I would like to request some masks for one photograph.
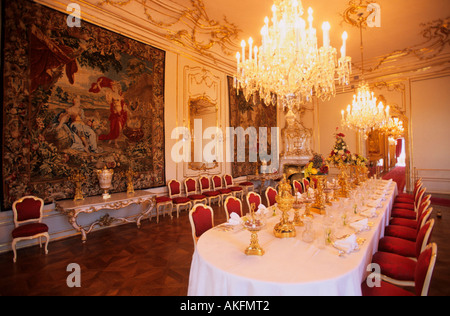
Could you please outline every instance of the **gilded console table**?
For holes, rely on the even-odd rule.
[[[120,221],[130,223],[136,222],[138,228],[140,228],[141,220],[150,214],[156,204],[155,200],[156,196],[154,193],[143,191],[136,191],[133,193],[117,193],[111,194],[111,198],[105,199],[101,196],[88,197],[83,200],[72,201],[72,200],[59,201],[55,203],[57,211],[67,216],[69,222],[82,236],[82,242],[85,243],[87,239],[87,236],[93,229],[97,225],[102,227],[109,226],[115,221]],[[103,210],[116,210],[124,208],[133,204],[139,205],[143,208],[141,212],[136,218],[132,220],[125,218],[114,218],[107,214],[102,217],[98,220],[94,222],[89,226],[84,227],[79,225],[77,221],[78,215],[84,213],[94,213]]]

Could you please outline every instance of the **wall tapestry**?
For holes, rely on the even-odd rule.
[[[126,192],[126,180],[125,171],[131,169],[135,172],[134,189],[145,189],[165,185],[164,115],[164,80],[165,52],[83,21],[80,27],[68,27],[67,15],[27,0],[18,0],[4,2],[3,31],[3,140],[2,144],[3,210],[9,210],[14,200],[28,194],[36,195],[44,199],[46,203],[74,197],[74,184],[67,179],[79,170],[86,178],[82,187],[84,197],[101,194],[95,170],[106,167],[115,169],[112,192]]]
[[[247,102],[242,92],[238,95],[236,90],[233,86],[233,78],[228,76],[229,103],[230,117],[230,127],[234,128],[241,127],[245,130],[250,127],[254,127],[258,135],[253,135],[257,138],[257,143],[249,143],[250,136],[246,136],[245,144],[239,144],[239,140],[235,136],[234,147],[234,160],[232,163],[232,175],[234,178],[244,176],[256,174],[258,167],[262,165],[259,156],[260,141],[267,141],[267,154],[271,155],[271,127],[277,127],[277,108],[274,106],[266,106],[264,102],[258,97],[254,98]],[[237,156],[238,146],[245,146],[246,150],[245,157],[245,162],[238,162]],[[258,153],[258,163],[251,162],[249,155],[252,151]],[[259,132],[260,127],[267,127],[267,139],[261,136]]]

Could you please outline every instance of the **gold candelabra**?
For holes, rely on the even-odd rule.
[[[249,256],[252,255],[262,256],[266,253],[265,252],[259,244],[258,235],[258,233],[262,228],[264,226],[261,220],[256,219],[255,214],[255,208],[256,208],[254,203],[252,203],[250,209],[250,215],[251,219],[244,222],[244,224],[245,228],[251,232],[251,237],[250,244],[247,248],[246,247],[245,254]]]
[[[75,184],[75,188],[74,201],[80,200],[84,200],[82,189],[82,184],[86,179],[86,178],[82,173],[81,175],[81,171],[72,171],[72,173],[69,177],[68,180]]]
[[[127,179],[127,193],[130,194],[134,193],[134,186],[133,181],[134,177],[136,174],[130,167],[125,173],[125,175]]]

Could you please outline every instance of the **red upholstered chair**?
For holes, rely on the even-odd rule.
[[[184,181],[184,185],[187,198],[191,199],[192,205],[194,205],[198,203],[202,203],[207,204],[208,200],[206,196],[202,194],[198,194],[197,182],[195,179],[191,178],[186,178]]]
[[[254,203],[255,210],[254,208],[255,213],[257,211],[259,206],[262,202],[261,197],[258,193],[253,192],[249,192],[251,193],[248,193],[246,199],[249,212],[251,211],[251,207]]]
[[[414,296],[412,295],[421,296],[427,296],[429,291],[430,284],[436,262],[437,252],[437,245],[434,242],[426,247],[426,248],[419,256],[417,263],[407,258],[400,259],[398,263],[398,269],[401,269],[404,265],[408,266],[408,270],[412,270],[409,273],[413,275],[414,283],[414,292],[408,291],[398,286],[403,286],[403,283],[396,286],[395,284],[388,281],[382,280],[379,287],[369,287],[366,281],[361,284],[361,288],[363,296]],[[411,262],[404,263],[403,260],[408,260]]]
[[[412,211],[417,211],[422,202],[424,196],[426,191],[426,188],[421,188],[418,193],[416,198],[414,201],[414,203],[410,203],[394,202],[393,207],[393,209],[404,209]]]
[[[404,193],[399,193],[396,197],[394,201],[394,202],[403,203],[407,203],[414,204],[414,203],[417,198],[418,193],[419,191],[423,186],[421,179],[420,179],[416,181],[413,192],[412,194]]]
[[[242,201],[239,199],[235,197],[231,196],[228,196],[224,204],[224,206],[227,222],[230,218],[231,213],[236,213],[239,217],[243,217]]]
[[[194,242],[195,247],[200,236],[208,230],[214,227],[214,216],[213,209],[209,206],[202,204],[197,204],[190,210],[189,214],[189,218],[191,226],[193,238]]]
[[[179,216],[179,212],[180,208],[185,207],[187,207],[189,211],[192,205],[192,204],[190,199],[186,197],[183,197],[181,191],[181,183],[178,181],[173,179],[168,182],[167,187],[168,185],[169,196],[172,200],[173,203],[176,207],[177,215],[177,219]]]
[[[210,178],[209,178],[205,176],[200,176],[199,178],[199,182],[200,192],[201,194],[206,196],[208,200],[208,205],[210,205],[210,207],[213,200],[217,200],[218,205],[220,206],[221,204],[221,195],[219,191],[213,191],[212,188]]]
[[[12,206],[14,218],[14,224],[15,228],[12,232],[12,247],[14,255],[13,261],[16,262],[17,258],[16,244],[20,241],[35,239],[39,238],[39,244],[42,249],[42,237],[46,237],[45,248],[45,254],[48,254],[48,245],[50,238],[48,233],[49,229],[47,225],[42,222],[44,201],[38,197],[32,196],[26,196],[14,202]]]
[[[157,223],[159,223],[159,219],[160,209],[161,207],[163,210],[163,215],[165,216],[166,213],[170,213],[169,214],[172,220],[173,218],[172,214],[173,210],[173,202],[171,198],[169,197],[163,196],[159,196],[161,197],[156,197],[156,205],[157,219]]]
[[[418,228],[418,227],[421,223],[420,218],[422,217],[423,213],[429,210],[430,208],[431,202],[430,198],[426,197],[418,211],[417,215],[417,219],[406,218],[400,217],[392,217],[389,224],[391,225],[395,225],[409,227],[416,229]],[[397,211],[398,216],[404,214],[405,211]],[[412,212],[410,215],[413,216]]]
[[[433,209],[430,208],[421,214],[420,218],[416,221],[405,219],[397,219],[400,220],[414,222],[418,222],[415,228],[409,227],[410,226],[398,225],[392,224],[386,227],[384,236],[396,237],[412,241],[416,241],[418,234],[420,230],[427,222],[431,215]]]
[[[429,244],[431,237],[432,232],[434,228],[434,219],[431,219],[421,228],[419,232],[415,241],[411,241],[406,239],[396,237],[386,236],[380,239],[378,247],[378,252],[387,254],[388,253],[410,258],[417,259],[419,255],[425,248]]]
[[[303,187],[305,192],[309,189],[310,183],[308,179],[304,178],[302,179]]]
[[[303,194],[305,192],[302,182],[295,180],[293,182],[293,186],[294,194],[296,190],[301,194]]]
[[[396,207],[394,207],[391,213],[391,217],[394,218],[404,218],[412,220],[417,220],[422,211],[429,206],[431,202],[431,195],[427,195],[422,201],[420,206],[417,211],[413,209],[408,209]]]
[[[237,197],[239,196],[241,200],[243,197],[244,191],[242,187],[234,185],[233,179],[231,175],[227,174],[226,173],[223,177],[224,182],[226,190],[227,189],[231,189],[233,196]]]
[[[276,197],[278,193],[277,192],[274,188],[269,186],[266,190],[265,193],[266,198],[268,205],[268,207],[270,207],[276,204]]]
[[[226,197],[231,196],[233,196],[233,193],[231,189],[227,189],[223,187],[222,183],[222,179],[220,176],[216,175],[215,174],[212,178],[213,188],[214,191],[219,191],[221,196],[222,202],[225,201]]]

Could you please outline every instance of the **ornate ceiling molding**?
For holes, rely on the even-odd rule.
[[[449,34],[450,16],[444,19],[440,19],[420,24],[422,28],[421,33],[424,40],[418,44],[398,50],[392,52],[388,54],[371,59],[365,61],[364,73],[368,79],[392,78],[399,77],[422,75],[427,72],[433,72],[446,71],[450,70],[450,45]],[[352,26],[357,27],[368,28],[367,22],[370,15],[368,11],[369,6],[376,4],[376,1],[364,0],[350,0],[347,7],[341,15],[343,19],[342,23],[346,23]],[[360,62],[357,62],[352,65],[355,74],[362,73],[362,66]]]
[[[235,44],[241,31],[236,25],[232,23],[225,17],[220,21],[210,18],[205,8],[203,0],[190,0],[191,5],[187,7],[171,0],[162,2],[157,0],[100,0],[98,5],[103,6],[110,6],[129,9],[138,8],[143,14],[145,18],[152,27],[155,33],[180,46],[191,49],[203,55],[212,57],[210,52],[217,47],[227,56],[231,56],[238,48]]]
[[[343,17],[343,22],[344,22],[358,28],[361,26],[364,30],[368,26],[367,21],[370,15],[368,9],[371,4],[375,3],[375,1],[359,0],[350,0],[347,7],[344,12],[341,16]]]

